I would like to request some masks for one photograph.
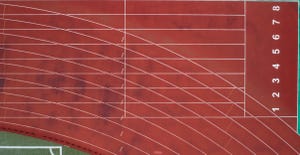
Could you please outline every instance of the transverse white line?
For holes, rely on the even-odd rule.
[[[132,14],[134,13],[125,14],[128,16],[212,16],[219,17],[217,16],[232,17],[243,17],[246,15],[242,14],[195,14],[197,13],[193,14],[173,13],[174,14],[168,13],[151,13],[153,14],[148,13],[140,14],[142,13],[136,14],[138,13]],[[90,14],[92,13],[86,14],[88,13],[82,14],[84,13],[78,14],[80,13],[73,14],[69,14],[67,13],[62,15],[67,16],[124,16],[123,12],[122,14],[114,13],[116,14],[111,14],[105,13],[107,14],[101,13],[97,13]],[[39,13],[31,14],[27,13],[23,14],[18,14],[14,13],[16,14],[5,14],[5,16],[63,16],[59,14],[55,14],[45,13],[43,14]]]
[[[246,69],[247,61],[247,52],[246,54],[247,48],[247,19],[245,18],[247,18],[246,14],[247,14],[246,10],[247,12],[247,4],[246,6],[247,1],[245,0],[244,1],[244,16],[245,14],[244,21],[244,30],[245,28],[244,35],[244,45],[245,43],[244,50],[244,61],[245,59],[244,64],[244,88],[248,88],[246,86],[246,74],[247,76],[246,72],[248,71],[246,71],[247,67]],[[246,116],[246,98],[247,100],[246,96],[247,98],[246,93],[247,95],[246,90],[248,89],[244,89],[244,116]]]
[[[126,32],[127,24],[127,11],[126,13],[127,9],[126,0],[124,0],[124,9],[123,7],[124,11],[123,17],[124,19],[124,29],[123,33],[124,33],[123,39],[124,43],[123,55],[124,61],[124,75],[123,79],[124,78],[123,82],[124,90],[123,89],[124,93],[123,99],[124,107],[124,117],[126,118],[127,111],[126,107],[127,97],[127,75],[126,77],[127,69],[127,33],[126,35],[127,31]]]
[[[184,72],[185,74],[190,75],[212,75],[216,74],[221,75],[233,75],[240,76],[244,75],[244,73],[238,72],[225,72],[207,73],[203,73],[197,72],[199,73],[188,72]],[[2,73],[2,75],[56,75],[52,73],[36,72],[30,72],[26,73],[18,72],[5,72],[7,73]],[[94,72],[65,72],[62,74],[69,75],[109,75],[105,73]],[[154,72],[150,74],[157,75],[182,75],[181,73],[173,72]],[[146,73],[138,72],[130,72],[126,74],[129,75],[147,75]],[[121,73],[117,72],[113,72],[108,74],[118,75],[122,75]]]
[[[212,61],[242,61],[245,59],[243,58],[188,58],[191,60]],[[0,60],[15,60],[28,61],[26,60],[32,61],[49,60],[54,60],[51,58],[0,58]],[[61,58],[59,59],[66,60],[104,60],[111,61],[105,58],[95,58],[97,57],[91,58],[93,57],[85,58],[78,58],[75,57],[71,58]],[[159,57],[157,58],[153,58],[156,60],[163,60],[167,61],[174,60],[180,60],[185,61],[185,59],[181,58],[167,58]],[[130,58],[126,58],[126,60],[150,60],[147,58],[143,58],[135,57],[137,58],[132,57]],[[114,59],[118,60],[122,60],[124,58],[115,57],[111,57]]]
[[[243,46],[246,44],[242,43],[158,43],[155,45],[148,43],[128,43],[125,45],[130,46],[159,46],[157,45],[164,46]],[[45,43],[6,43],[4,44],[0,44],[0,45],[4,46],[5,45],[12,45],[31,46],[40,46],[44,45],[51,46],[77,46],[75,45],[86,46],[94,45],[101,46],[112,46],[111,44],[107,43],[61,43],[58,45],[59,44]],[[123,46],[125,44],[123,43],[115,43],[115,45],[119,46]]]
[[[57,87],[60,89],[73,89],[71,90],[84,89],[96,90],[107,89],[117,89],[124,90],[124,87]],[[51,90],[54,88],[52,87],[29,87],[23,86],[25,87],[6,87],[2,89],[4,89],[10,90],[8,89],[24,90],[28,89],[33,90],[45,90],[49,89]],[[146,87],[149,89],[156,89],[175,90],[178,88],[174,87]],[[217,89],[245,89],[242,87],[212,87],[210,88]],[[206,87],[180,87],[183,89],[188,89],[197,90],[197,89],[201,90],[206,89],[210,89]],[[144,88],[136,87],[127,87],[127,89],[134,90],[141,90]]]
[[[240,28],[128,28],[125,30],[130,31],[244,31],[244,29]],[[27,31],[60,31],[60,30],[48,28],[6,28],[2,30],[9,31],[22,31],[26,30]],[[85,31],[83,30],[90,31],[113,31],[113,30],[106,28],[65,28],[65,30],[76,31]],[[116,30],[123,31],[123,29],[121,28],[116,28]]]
[[[228,117],[222,116],[204,116],[200,117],[196,116],[174,116],[170,117],[164,116],[166,117],[154,116],[153,117],[147,116],[141,116],[137,117],[127,116],[126,119],[142,119],[140,118],[147,119],[171,119],[175,118],[180,119],[229,119],[227,118],[236,119],[275,119],[282,118],[293,119],[297,119],[297,116],[226,116]],[[104,118],[109,119],[120,119],[120,117],[75,117],[51,117],[53,116],[45,117],[35,117],[25,116],[13,117],[8,116],[4,117],[0,117],[0,119],[47,119],[51,118],[68,119],[100,119]]]
[[[235,104],[231,102],[192,102],[188,101],[186,102],[180,101],[182,102],[177,102],[177,104],[182,104],[180,105],[189,104],[207,104],[226,104],[230,105],[231,104]],[[50,102],[37,102],[33,101],[23,102],[15,102],[9,101],[11,102],[0,102],[2,104],[54,104]],[[75,102],[57,101],[61,104],[104,104],[101,102]],[[171,102],[151,102],[143,101],[144,103],[149,104],[159,104],[164,105],[162,104],[169,105],[174,104]],[[142,104],[141,102],[127,101],[127,104]],[[109,104],[120,104],[121,100],[120,102],[115,102],[111,101],[113,102],[109,102]],[[243,102],[234,102],[237,104],[243,104]]]

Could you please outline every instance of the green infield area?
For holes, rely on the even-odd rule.
[[[57,144],[43,140],[38,139],[26,136],[16,134],[7,132],[0,132],[0,155],[87,155],[87,154],[71,148]]]

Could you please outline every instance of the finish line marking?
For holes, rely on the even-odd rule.
[[[246,115],[246,93],[247,95],[246,90],[246,74],[247,76],[246,71],[246,61],[247,63],[246,59],[247,57],[246,53],[247,49],[246,43],[247,45],[247,25],[246,27],[247,21],[247,17],[246,19],[247,15],[246,17],[247,11],[246,13],[247,9],[247,4],[246,6],[247,1],[245,0],[244,1],[244,16],[245,14],[244,19],[244,89],[245,87],[244,92],[244,118]]]

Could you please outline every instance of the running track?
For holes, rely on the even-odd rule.
[[[45,139],[73,147],[91,154],[248,154],[300,154],[300,139],[296,132],[297,14],[297,3],[269,3],[234,1],[228,2],[204,1],[42,1],[0,1],[1,44],[0,78],[0,128],[3,130]],[[284,51],[281,57],[273,57],[268,51],[276,46]],[[271,70],[270,65],[275,61],[281,63],[283,67],[279,73]],[[280,99],[275,101],[270,94],[275,90],[285,91]],[[275,87],[269,81],[275,76],[280,76],[283,84]],[[282,39],[278,42],[273,42],[270,36],[276,32],[280,32]],[[275,28],[269,23],[273,17],[281,20],[281,25]],[[271,12],[274,5],[280,5],[282,11],[278,13]],[[280,108],[280,112],[273,112],[274,103]]]

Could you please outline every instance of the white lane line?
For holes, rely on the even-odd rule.
[[[204,116],[200,117],[196,116],[174,116],[170,117],[158,116],[139,116],[137,117],[127,116],[126,119],[142,119],[140,118],[147,119],[175,119],[173,118],[180,119],[229,119],[227,118],[236,119],[277,119],[277,117],[275,116],[232,116],[226,117],[228,116]],[[55,118],[64,119],[74,119],[72,118],[79,119],[117,119],[121,121],[124,120],[124,117],[112,117],[114,116],[106,117],[100,117],[102,116],[96,117],[82,117],[76,116],[72,117],[60,116],[43,116],[39,117],[33,116],[22,116],[18,117],[10,116],[3,116],[5,117],[0,117],[1,120],[1,118],[6,119],[4,118],[11,119],[51,119]],[[297,119],[297,116],[279,116],[280,118],[287,119]],[[0,107],[1,108],[10,110],[14,109],[15,110],[14,108]],[[121,131],[120,136],[123,136],[123,134]],[[22,110],[24,112],[28,112],[23,110]]]
[[[128,28],[125,30],[130,31],[244,31],[244,29],[240,28]],[[48,28],[5,28],[2,30],[9,31],[48,31],[59,31],[54,29]],[[105,28],[61,28],[63,29],[73,31],[112,31],[111,29]],[[116,30],[122,31],[124,29],[122,28],[117,28]]]
[[[163,154],[163,152],[158,150],[156,150],[154,151],[153,152],[154,155],[159,155]]]
[[[246,87],[247,79],[246,81],[247,66],[246,68],[247,62],[247,15],[246,17],[247,13],[247,2],[248,1],[244,0],[244,16],[245,14],[244,21],[244,30],[245,28],[244,35],[244,61],[245,59],[244,64],[244,88],[248,88]],[[247,108],[246,103],[246,99],[247,95],[246,97],[247,92],[245,91],[248,89],[244,89],[244,116],[246,116],[246,108]]]
[[[52,148],[49,148],[50,153],[51,155],[55,155],[53,152]]]
[[[223,105],[225,104],[230,105],[234,103],[232,102],[194,102],[186,101],[188,102],[179,101],[181,102],[177,102],[177,104],[181,104],[186,105],[190,104],[205,105],[207,104],[218,105],[218,104]],[[2,104],[36,104],[52,104],[52,102],[38,102],[34,101],[22,102],[17,102],[10,101],[6,102],[0,102]],[[62,104],[103,104],[103,102],[72,102],[60,101],[56,101]],[[158,102],[160,101],[155,102],[147,101],[143,101],[143,103],[150,104],[171,105],[174,103],[170,102]],[[141,102],[129,101],[128,100],[127,104],[142,104]],[[113,102],[109,102],[109,104],[120,104],[120,102],[115,102],[111,101]],[[236,104],[240,104],[242,105],[245,103],[243,102],[236,102]]]
[[[150,43],[127,43],[127,46],[243,46],[246,44],[242,43],[158,43],[154,45]],[[40,46],[44,45],[51,46],[57,46],[58,44],[46,43],[7,43],[3,44],[0,44],[0,45],[21,46]],[[91,45],[95,46],[112,45],[111,43],[58,43],[60,44],[59,45],[70,46],[91,46]],[[121,46],[125,45],[123,44],[125,43],[114,43],[114,45]],[[2,34],[3,36],[3,33]]]
[[[109,89],[113,89],[122,90],[124,89],[124,85],[123,87],[83,87],[58,87],[56,88],[67,89],[75,90],[82,89],[94,90]],[[20,89],[21,90],[25,89],[36,90],[47,90],[52,89],[54,88],[50,86],[48,87],[31,87],[26,86],[22,87],[6,87],[2,89],[9,89],[16,90]],[[148,89],[155,90],[177,90],[177,88],[175,87],[147,87]],[[227,89],[231,90],[240,89],[245,89],[242,87],[237,87],[239,88],[231,87],[210,87],[214,89],[229,90]],[[205,90],[209,88],[204,87],[182,87],[182,89],[189,90]],[[127,89],[134,90],[143,90],[142,88],[136,87],[127,87]]]
[[[164,13],[160,13],[152,14],[148,13],[140,14],[142,13],[136,14],[128,13],[125,15],[130,16],[204,16],[217,17],[221,16],[228,17],[243,17],[246,15],[242,14],[184,14],[176,13],[172,14]],[[38,13],[32,14],[26,13],[22,14],[18,14],[14,13],[16,14],[4,14],[7,16],[62,16],[58,14],[45,13],[43,14],[40,13],[39,15]],[[63,14],[66,16],[124,16],[124,13],[120,14],[99,14],[101,13],[95,14],[91,14],[92,13],[88,14]]]
[[[124,0],[123,7],[124,10],[123,15],[124,21],[123,25],[124,27],[123,34],[124,32],[123,40],[124,38],[123,42],[124,44],[123,55],[124,53],[123,58],[124,58],[123,67],[124,65],[123,70],[124,68],[123,73],[123,79],[124,77],[123,84],[123,90],[124,94],[123,98],[124,110],[124,114],[123,114],[126,119],[127,113],[127,109],[125,108],[127,108],[126,104],[127,104],[127,75],[126,76],[127,72],[127,29],[126,31],[127,27],[127,7],[126,2],[128,1]]]
[[[207,61],[241,61],[246,60],[243,58],[188,58],[192,60]],[[23,61],[33,61],[50,60],[54,60],[50,58],[0,58],[0,60],[4,60]],[[111,61],[104,58],[95,58],[90,57],[88,58],[79,58],[74,57],[70,58],[60,58],[63,60],[96,60]],[[157,57],[153,59],[157,60],[174,61],[174,60],[178,61],[179,60],[185,61],[184,59],[180,58],[169,58]],[[126,60],[150,60],[146,58],[137,57],[135,58],[126,58]],[[124,58],[116,57],[110,57],[113,59],[117,60],[121,60]]]
[[[104,73],[98,72],[64,72],[65,75],[112,75],[122,75],[118,72]],[[8,72],[6,73],[1,74],[4,75],[54,75],[53,73],[37,72],[17,72]],[[156,75],[182,75],[181,73],[173,72],[151,72],[151,74]],[[227,75],[240,76],[244,75],[244,73],[238,72],[219,72],[216,74],[221,75]],[[185,74],[190,75],[213,75],[213,73],[205,73],[197,72],[199,73],[193,72],[185,72]],[[128,72],[127,75],[148,75],[147,73],[139,72]]]
[[[53,149],[59,149],[62,147],[58,146],[0,146],[0,149],[50,149],[48,148]]]

